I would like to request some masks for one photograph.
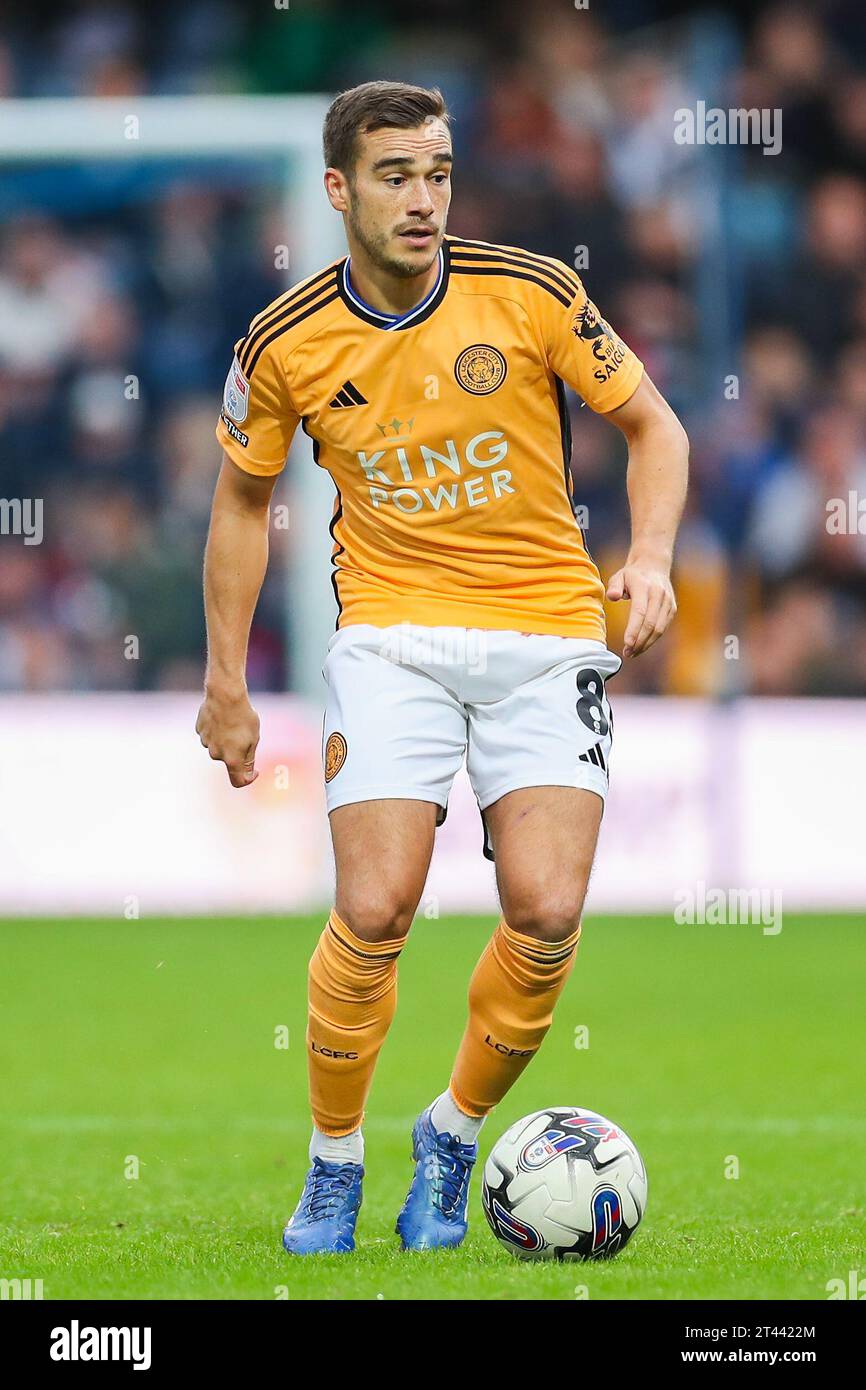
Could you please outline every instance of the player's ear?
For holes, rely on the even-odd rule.
[[[325,190],[332,207],[337,211],[344,212],[348,210],[347,189],[347,181],[345,176],[341,171],[334,168],[325,169],[324,180]]]

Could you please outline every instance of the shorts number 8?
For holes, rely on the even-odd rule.
[[[579,698],[576,705],[578,715],[582,723],[600,737],[605,737],[609,730],[609,723],[603,709],[604,687],[603,677],[594,668],[583,668],[578,672],[576,681]]]

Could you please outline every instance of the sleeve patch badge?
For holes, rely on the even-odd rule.
[[[343,767],[347,753],[347,745],[345,737],[340,732],[334,732],[328,738],[325,751],[325,768],[324,775],[326,783],[330,782]]]
[[[572,332],[585,341],[590,342],[603,335],[614,337],[613,332],[607,322],[601,318],[595,306],[591,301],[587,300],[574,317],[572,324]]]
[[[221,412],[221,418],[222,422],[230,436],[238,442],[242,447],[246,448],[249,443],[249,435],[238,429],[231,419],[226,416],[225,412]]]
[[[625,359],[627,350],[625,345],[610,326],[599,314],[593,303],[587,300],[574,318],[572,324],[572,331],[576,336],[589,345],[593,357],[598,365],[593,372],[593,378],[601,384],[606,383],[616,372]]]
[[[246,419],[249,402],[249,383],[240,368],[236,355],[226,377],[223,399],[223,405],[224,413],[236,422],[241,423]]]

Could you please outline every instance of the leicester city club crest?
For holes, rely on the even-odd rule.
[[[456,360],[454,369],[457,382],[468,392],[479,395],[487,395],[496,390],[505,379],[507,371],[506,361],[502,353],[496,348],[486,344],[475,344],[463,350]]]

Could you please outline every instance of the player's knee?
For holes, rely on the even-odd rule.
[[[362,940],[373,942],[392,940],[405,937],[411,925],[417,904],[403,891],[383,885],[374,891],[357,890],[338,900],[337,911],[355,935]]]
[[[576,932],[580,924],[584,896],[582,891],[566,891],[554,896],[549,894],[529,895],[510,903],[506,919],[512,929],[523,934],[548,942],[565,940]]]

